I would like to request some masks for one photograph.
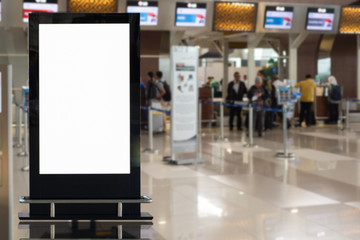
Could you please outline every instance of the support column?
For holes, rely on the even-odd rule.
[[[246,87],[250,88],[253,84],[254,86],[256,74],[255,53],[255,48],[252,48],[248,47],[248,71],[247,75],[248,79],[248,86]]]
[[[360,96],[360,35],[357,35],[357,97],[359,100]]]
[[[228,39],[224,39],[223,42],[223,86],[222,84],[223,90],[223,96],[222,96],[225,101],[227,94],[227,89],[229,78],[228,72],[229,66],[228,68],[229,63],[228,59],[229,53],[229,43]]]
[[[247,72],[248,79],[248,87],[254,85],[255,81],[256,74],[255,53],[255,49],[259,44],[263,38],[265,34],[252,34],[248,36],[248,74]]]
[[[174,31],[170,32],[170,49],[171,47],[171,46],[178,45],[181,43],[183,37],[185,32],[183,31]]]
[[[290,34],[289,41],[289,79],[295,82],[296,83],[298,82],[297,75],[298,77],[297,69],[298,63],[298,48],[306,38],[308,35],[308,33],[302,33],[300,34]]]

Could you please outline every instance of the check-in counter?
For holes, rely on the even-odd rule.
[[[314,112],[316,120],[326,120],[328,119],[330,114],[329,111],[329,107],[327,99],[328,99],[328,91],[326,86],[320,86],[322,87],[317,87],[315,93],[315,99],[314,103],[312,107],[312,111]],[[300,113],[300,101],[297,105],[296,103],[295,112],[295,117],[299,117]],[[340,104],[339,105],[339,109],[340,107],[341,108]],[[340,109],[339,110],[339,115],[340,113]]]
[[[202,105],[201,111],[202,109],[202,122],[205,123],[211,123],[215,121],[214,116],[214,110],[213,105],[209,104],[202,104],[201,107]],[[213,100],[213,88],[205,87],[201,88],[199,88],[199,100],[203,101],[207,101],[212,102]]]

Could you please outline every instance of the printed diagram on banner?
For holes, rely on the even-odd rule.
[[[182,63],[178,63],[176,64],[177,80],[177,91],[181,94],[185,94],[191,92],[193,92],[195,88],[194,74],[195,70],[195,66],[184,66],[186,65]]]
[[[196,115],[196,107],[194,95],[195,90],[197,90],[196,86],[196,82],[194,76],[196,76],[195,72],[196,66],[185,62],[175,62],[176,90],[174,95],[175,99],[175,108],[176,122],[174,140],[179,141],[188,140],[196,136],[196,125],[193,124],[194,120],[194,112]]]

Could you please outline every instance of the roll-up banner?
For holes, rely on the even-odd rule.
[[[180,160],[175,160],[175,154],[190,153],[197,153],[198,121],[198,88],[197,84],[198,60],[198,54],[199,50],[198,47],[173,46],[171,50],[172,71],[172,89],[173,95],[172,100],[171,123],[171,157],[176,163],[180,164]],[[192,160],[186,159],[185,163],[191,163]]]

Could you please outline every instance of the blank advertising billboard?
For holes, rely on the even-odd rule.
[[[39,120],[39,174],[130,174],[130,65],[129,61],[130,51],[129,24],[107,23],[100,24],[85,23],[81,24],[39,24],[39,105],[40,109]]]

